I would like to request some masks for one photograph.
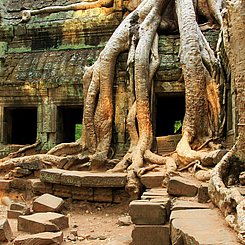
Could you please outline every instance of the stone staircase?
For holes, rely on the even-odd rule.
[[[202,202],[206,202],[208,198],[204,198],[208,190],[201,185],[198,186],[196,182],[192,183],[191,179],[172,177],[174,178],[170,180],[167,188],[152,188],[145,191],[141,197],[141,200],[132,201],[129,206],[129,212],[135,227],[132,232],[132,245],[219,245],[236,245],[240,244],[237,239],[237,236],[235,232],[227,226],[227,224],[219,210],[212,205],[212,203],[199,203]],[[168,195],[170,191],[172,195]]]

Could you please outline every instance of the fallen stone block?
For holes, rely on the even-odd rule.
[[[13,238],[13,234],[11,228],[7,219],[0,219],[0,242],[7,242],[12,240]]]
[[[143,224],[161,225],[166,223],[168,219],[168,213],[167,208],[169,208],[169,205],[170,201],[168,200],[165,202],[161,202],[157,203],[141,200],[135,200],[130,203],[129,208],[129,214],[131,217],[133,223],[136,224],[142,225]]]
[[[27,209],[28,208],[26,204],[25,203],[21,203],[13,202],[12,204],[11,202],[10,209],[11,210],[15,210],[22,211]]]
[[[68,227],[68,217],[64,216],[64,215],[52,212],[48,212],[44,213],[38,213],[30,215],[20,216],[19,215],[18,222],[18,230],[27,232],[34,233],[53,231],[59,231]]]
[[[204,183],[200,185],[198,189],[198,195],[197,193],[198,201],[198,202],[203,203],[205,203],[209,201],[210,199],[208,192],[208,184],[206,183]]]
[[[230,229],[227,225],[225,221],[218,211],[214,210],[206,209],[191,209],[187,210],[178,210],[172,211],[170,218],[170,231],[172,244],[194,244],[199,245],[203,244],[216,245],[221,245],[225,244],[234,245],[238,245],[237,238],[235,232]]]
[[[167,191],[169,195],[178,196],[187,196],[191,197],[196,196],[198,189],[198,185],[192,181],[185,178],[179,176],[175,176],[170,178],[167,188]]]
[[[32,208],[34,212],[60,212],[62,209],[64,204],[64,200],[61,198],[54,196],[50,194],[43,194],[43,195],[37,198],[33,201],[33,206]]]
[[[150,173],[145,173],[147,174],[142,175],[140,179],[142,184],[147,188],[161,187],[162,185],[162,184],[164,177],[165,177],[163,172],[148,172]]]
[[[16,219],[21,215],[25,215],[25,211],[21,210],[7,210],[7,218],[12,219]]]
[[[169,245],[170,243],[169,225],[136,225],[133,230],[132,233],[132,237],[133,241],[132,244],[137,245]]]
[[[63,240],[63,233],[61,232],[44,232],[42,233],[37,233],[37,234],[21,236],[16,238],[13,242],[14,245],[26,245],[33,244],[38,245],[51,244],[53,245],[58,244],[62,244]]]

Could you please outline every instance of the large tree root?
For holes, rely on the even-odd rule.
[[[245,245],[245,200],[244,198],[235,187],[228,187],[224,184],[224,180],[227,176],[231,164],[231,160],[236,151],[237,142],[233,147],[222,159],[215,167],[212,172],[211,180],[209,186],[209,194],[212,201],[222,212],[226,218],[226,220],[232,228],[233,228],[238,232],[238,236],[241,242]]]

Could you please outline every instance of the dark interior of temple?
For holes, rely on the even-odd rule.
[[[185,112],[185,102],[184,93],[170,93],[166,94],[160,94],[156,96],[156,136],[162,136],[171,135],[179,133],[181,133],[181,130],[180,125],[182,124]],[[177,128],[175,130],[175,123]]]
[[[69,107],[71,106],[64,107],[66,106],[61,106],[57,108],[57,143],[68,142],[74,142],[75,140],[75,133],[76,125],[82,123],[83,111],[83,110],[82,106],[78,107],[79,106]]]
[[[4,113],[4,126],[5,140],[7,144],[20,144],[22,145],[35,143],[36,139],[37,131],[37,108],[32,108],[34,107],[28,108],[30,107],[26,108],[5,108]]]

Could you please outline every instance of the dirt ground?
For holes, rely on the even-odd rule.
[[[87,244],[96,245],[100,244],[113,245],[126,245],[131,243],[131,234],[133,227],[130,221],[130,217],[128,215],[128,203],[120,204],[91,203],[86,202],[70,201],[66,201],[65,209],[63,211],[69,218],[69,228],[63,230],[64,238],[64,242],[61,244]],[[20,235],[24,235],[25,233],[17,231],[17,219],[9,219],[9,222],[15,237]],[[0,205],[0,217],[7,217],[7,206],[3,205]],[[6,243],[4,245],[8,245],[13,243]]]

